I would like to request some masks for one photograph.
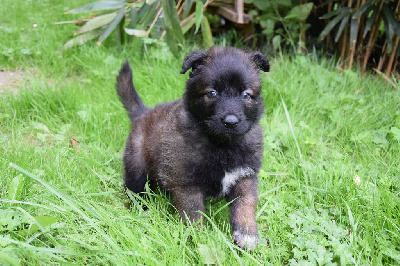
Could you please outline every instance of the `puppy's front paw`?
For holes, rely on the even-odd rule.
[[[234,231],[232,236],[235,242],[240,248],[249,250],[253,250],[256,246],[258,242],[258,235],[256,234],[247,233],[243,233],[239,231]]]

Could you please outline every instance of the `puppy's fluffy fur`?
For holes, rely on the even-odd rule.
[[[269,72],[269,64],[265,54],[226,47],[214,47],[209,50],[190,53],[184,60],[181,73],[192,69],[186,84],[186,89],[183,98],[174,102],[161,104],[152,109],[146,107],[135,90],[132,81],[132,71],[128,62],[123,65],[117,79],[117,92],[132,121],[132,127],[127,142],[123,158],[125,187],[136,193],[143,192],[147,180],[169,191],[172,195],[173,201],[183,220],[188,219],[192,222],[201,219],[201,212],[205,211],[204,202],[207,197],[225,197],[227,201],[232,201],[230,208],[231,215],[230,220],[234,241],[242,248],[253,249],[258,242],[257,227],[255,219],[255,210],[258,199],[257,192],[257,174],[260,168],[263,149],[263,136],[261,127],[258,123],[263,111],[263,102],[261,96],[261,81],[259,75],[260,71]]]

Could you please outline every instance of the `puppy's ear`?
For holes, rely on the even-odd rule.
[[[197,52],[193,52],[191,53],[187,56],[186,57],[183,62],[182,69],[180,73],[182,74],[187,73],[185,72],[191,68],[193,69],[191,70],[195,70],[199,65],[203,64],[207,54],[206,53],[205,51],[199,51]]]
[[[270,71],[270,67],[269,62],[266,56],[262,53],[257,51],[258,52],[252,52],[250,56],[251,60],[255,63],[258,69],[265,72],[269,72]]]

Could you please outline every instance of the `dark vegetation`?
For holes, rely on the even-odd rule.
[[[94,2],[68,11],[67,13],[85,13],[81,20],[68,21],[82,26],[75,33],[76,37],[65,44],[65,49],[95,38],[99,46],[114,30],[120,43],[131,40],[132,36],[142,39],[143,44],[154,44],[164,39],[173,54],[177,57],[186,43],[196,41],[207,47],[213,46],[213,37],[218,39],[222,35],[231,37],[225,45],[236,45],[240,43],[265,51],[304,53],[308,49],[317,49],[334,54],[339,61],[340,69],[351,69],[356,62],[361,68],[363,73],[368,69],[373,70],[384,77],[394,87],[398,86],[395,81],[398,76],[400,49],[399,41],[400,31],[400,2],[387,0],[352,0],[342,1],[328,0],[301,1],[282,0],[247,0],[243,1],[233,0],[154,0],[150,1],[138,0],[134,1],[116,0]],[[236,12],[237,16],[225,14],[221,9]],[[200,40],[196,35],[200,30],[201,34]]]

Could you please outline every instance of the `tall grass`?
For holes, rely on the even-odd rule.
[[[261,122],[265,130],[265,149],[260,181],[260,202],[256,210],[261,242],[254,252],[239,250],[232,242],[228,220],[229,212],[225,201],[207,200],[206,221],[204,228],[183,225],[167,194],[162,191],[148,191],[148,197],[141,198],[123,192],[121,159],[123,147],[129,128],[129,121],[115,93],[115,76],[126,57],[130,60],[134,74],[134,83],[148,106],[180,98],[187,76],[179,74],[181,63],[161,47],[147,47],[147,53],[140,46],[114,47],[112,41],[101,48],[89,45],[65,51],[59,49],[68,38],[65,27],[55,26],[53,22],[63,20],[61,12],[86,1],[59,2],[45,17],[42,11],[53,6],[53,1],[16,1],[6,0],[2,2],[0,32],[9,37],[0,39],[0,52],[14,46],[13,56],[5,52],[0,54],[0,69],[22,69],[26,76],[18,83],[19,93],[5,92],[0,95],[0,228],[0,264],[49,264],[58,263],[131,265],[136,264],[200,264],[207,263],[230,264],[300,264],[306,262],[313,264],[400,264],[400,173],[400,136],[396,133],[400,126],[400,95],[375,77],[362,76],[356,71],[337,72],[332,61],[311,59],[312,55],[271,59],[272,71],[263,75],[263,95],[265,102],[265,113]],[[22,47],[29,47],[31,54],[21,53]]]

